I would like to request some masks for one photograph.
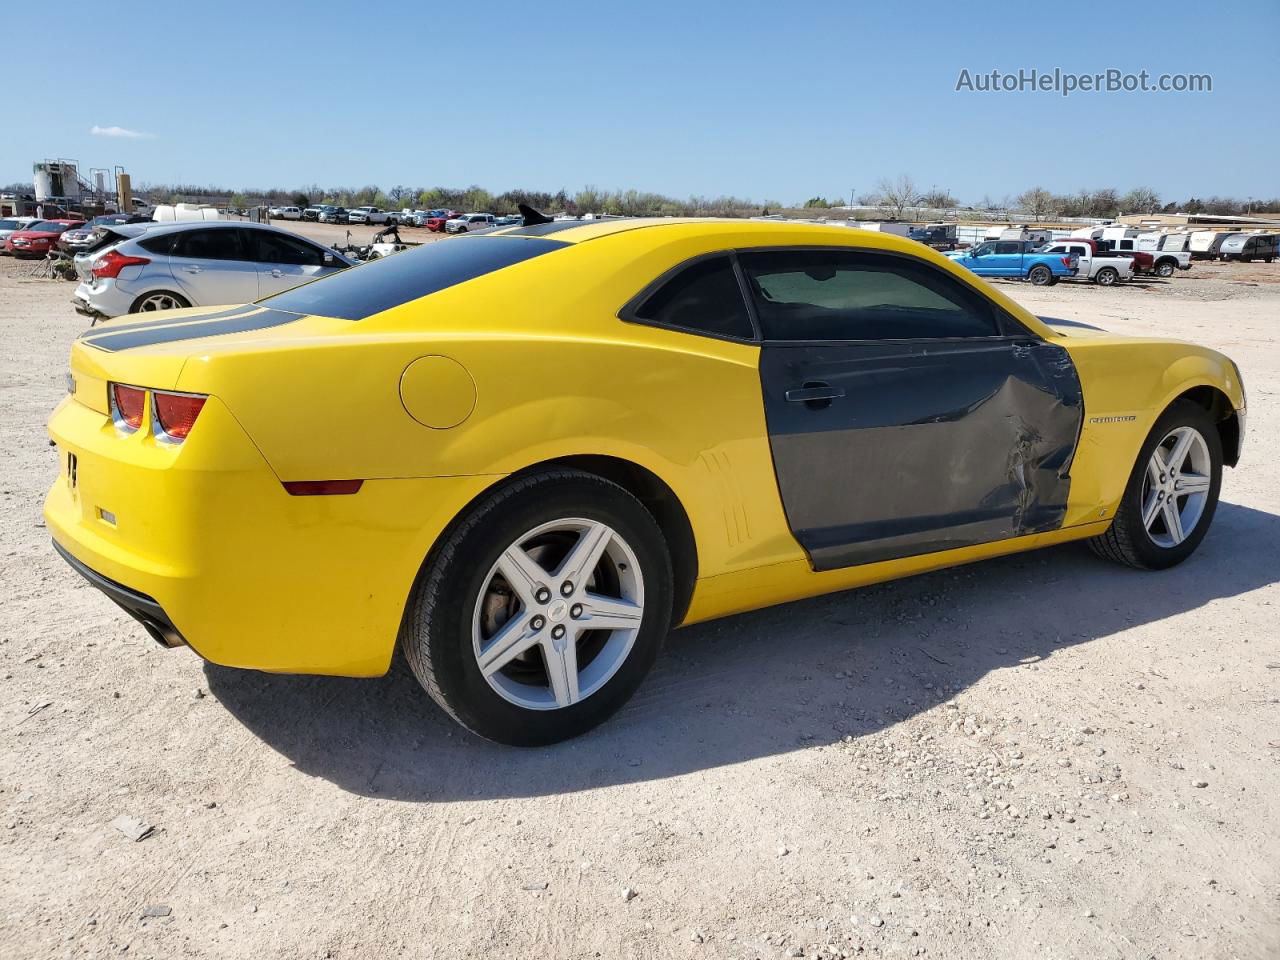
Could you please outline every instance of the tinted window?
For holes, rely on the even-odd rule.
[[[0,220],[0,229],[16,229],[19,225],[17,220],[8,219]]]
[[[166,255],[171,252],[174,241],[179,234],[173,233],[165,233],[155,236],[145,237],[138,241],[139,246],[151,253]]]
[[[995,244],[995,253],[1000,254],[1018,254],[1022,252],[1022,243],[1013,241],[1006,241]]]
[[[648,298],[635,313],[637,319],[715,336],[742,339],[754,339],[754,333],[730,258],[723,256],[700,261],[679,272]]]
[[[983,244],[973,251],[973,256],[984,256],[992,254],[994,251],[994,246],[990,244]]]
[[[251,230],[250,234],[253,247],[253,260],[262,263],[274,263],[294,265],[323,265],[323,254],[320,249],[290,237],[262,230]]]
[[[834,251],[782,251],[740,254],[740,261],[747,275],[765,339],[776,340],[867,340],[984,337],[1000,335],[993,304],[936,268],[901,257]]]
[[[220,229],[196,230],[179,234],[173,250],[174,256],[196,259],[227,260],[247,260],[241,241],[239,229]]]
[[[564,243],[548,239],[485,236],[452,238],[363,264],[303,285],[265,300],[272,308],[304,314],[313,314],[357,320],[483,275],[565,247]]]

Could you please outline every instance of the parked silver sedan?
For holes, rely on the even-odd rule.
[[[173,223],[121,225],[105,228],[100,242],[74,260],[81,281],[72,300],[79,313],[96,318],[183,307],[249,303],[350,266],[354,263],[331,249],[281,229],[253,223],[230,221],[198,221]]]

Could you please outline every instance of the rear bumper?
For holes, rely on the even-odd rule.
[[[48,429],[60,452],[61,469],[43,505],[47,527],[59,550],[77,570],[166,643],[186,643],[207,660],[221,665],[277,672],[373,677],[387,672],[405,607],[424,557],[448,522],[495,477],[456,477],[367,480],[356,495],[291,497],[251,440],[219,398],[210,396],[190,437],[181,446],[157,442],[147,422],[135,434],[121,435],[107,414],[69,397],[55,410]],[[105,383],[76,370],[81,392],[100,391]]]
[[[106,279],[92,283],[83,281],[78,285],[72,298],[72,302],[78,313],[89,317],[108,318],[122,316],[128,313],[137,297],[137,293],[125,291],[120,288],[118,279]]]
[[[98,573],[76,558],[54,539],[53,547],[66,562],[91,584],[142,624],[147,633],[161,645],[167,647],[186,646],[186,641],[159,604],[152,598],[122,585]]]

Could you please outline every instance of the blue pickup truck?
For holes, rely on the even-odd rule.
[[[1034,252],[1042,244],[1026,241],[1002,240],[985,242],[972,249],[948,254],[954,260],[980,276],[1029,280],[1033,285],[1052,285],[1062,278],[1075,276],[1078,269],[1078,257],[1074,254],[1051,254]]]

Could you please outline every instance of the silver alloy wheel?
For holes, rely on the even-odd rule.
[[[1148,463],[1142,489],[1142,522],[1152,542],[1163,548],[1172,548],[1185,541],[1195,528],[1203,513],[1211,485],[1212,464],[1208,447],[1202,435],[1192,426],[1180,426],[1171,431],[1155,448]]]
[[[148,312],[173,309],[180,309],[183,305],[172,295],[160,293],[149,296],[143,300],[139,307],[139,312]]]
[[[570,706],[600,690],[627,660],[641,625],[644,601],[643,576],[633,550],[615,530],[600,521],[568,517],[541,525],[520,536],[501,554],[484,579],[473,614],[472,635],[477,664],[491,687],[503,698],[525,709],[548,710]]]

